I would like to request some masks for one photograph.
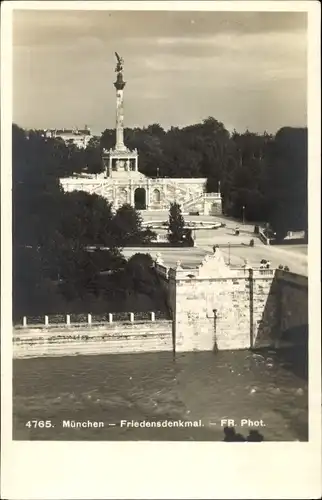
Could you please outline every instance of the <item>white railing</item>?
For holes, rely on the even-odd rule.
[[[260,228],[259,231],[258,235],[260,240],[266,245],[270,245],[270,240],[264,233]]]
[[[200,194],[199,195],[184,202],[182,204],[185,209],[197,202],[204,199],[204,193]]]
[[[51,315],[37,316],[31,317],[23,316],[21,323],[15,323],[13,327],[18,328],[36,327],[41,328],[52,328],[64,326],[69,327],[89,326],[109,323],[140,322],[168,319],[168,316],[166,312],[158,311],[149,311],[151,312],[126,313],[86,314],[81,314]]]
[[[217,192],[218,193],[206,193],[204,194],[205,198],[221,198],[221,194]]]

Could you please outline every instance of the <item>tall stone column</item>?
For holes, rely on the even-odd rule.
[[[130,204],[133,208],[134,206],[134,191],[133,182],[131,178],[130,181]]]
[[[146,209],[149,209],[150,205],[151,195],[151,190],[150,179],[147,179],[147,182],[145,187],[146,191]]]
[[[123,80],[123,75],[120,71],[117,76],[117,79],[114,85],[116,89],[116,142],[115,149],[118,151],[126,150],[124,143],[124,101],[123,90],[126,84]]]
[[[128,149],[124,143],[124,90],[126,83],[123,78],[123,59],[116,53],[117,62],[115,70],[117,74],[114,84],[116,91],[116,108],[115,147],[109,150],[109,153],[104,156],[104,163],[108,172],[108,176],[116,179],[120,177],[120,174],[124,179],[124,173],[127,172],[129,178],[133,177],[133,172],[138,172],[137,154],[137,150],[132,151]],[[106,162],[109,157],[109,163]]]
[[[124,118],[123,95],[123,90],[117,90],[116,95],[116,150],[121,150],[125,148],[124,143]]]

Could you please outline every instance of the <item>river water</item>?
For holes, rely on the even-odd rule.
[[[280,351],[266,350],[259,352],[242,351],[200,352],[177,354],[174,360],[172,353],[155,353],[39,358],[13,361],[13,438],[20,440],[182,440],[217,441],[223,440],[223,427],[228,424],[224,419],[231,419],[237,431],[246,436],[251,429],[257,429],[266,441],[308,440],[307,352],[304,347]],[[101,422],[102,428],[72,428],[64,427],[66,420]],[[30,420],[51,420],[52,428],[34,428]],[[163,427],[165,421],[178,423]]]

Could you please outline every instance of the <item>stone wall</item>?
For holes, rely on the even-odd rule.
[[[197,269],[183,269],[178,262],[176,269],[167,269],[159,256],[155,264],[157,272],[168,280],[168,294],[174,320],[173,329],[175,351],[190,351],[256,348],[277,345],[286,329],[300,326],[307,323],[307,303],[308,299],[307,278],[271,269],[251,269],[246,266],[242,269],[231,269],[225,263],[218,249],[213,255],[208,255]]]
[[[308,324],[308,278],[289,272],[278,270],[276,272],[276,278],[278,282],[279,302],[279,329],[283,335],[283,333],[289,330],[300,327],[306,327]]]
[[[50,327],[15,327],[13,339],[13,354],[14,358],[65,356],[69,356],[81,354],[90,355],[95,354],[172,351],[172,322],[168,320],[162,320],[153,322],[117,323],[86,326],[77,325]]]
[[[227,349],[240,349],[270,345],[274,342],[277,321],[276,316],[276,294],[271,292],[274,274],[262,275],[251,270],[235,272],[231,277],[210,278],[182,276],[175,280],[177,285],[174,287],[174,277],[170,278],[170,289],[175,289],[175,343],[177,351]]]

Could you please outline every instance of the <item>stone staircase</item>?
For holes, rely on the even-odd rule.
[[[113,186],[107,181],[104,182],[97,186],[90,187],[88,192],[91,194],[96,194],[105,198],[112,202],[113,198]]]
[[[175,199],[178,204],[181,205],[182,210],[185,211],[192,209],[200,211],[203,211],[203,206],[204,194],[205,193],[201,192],[193,196],[186,187],[182,186],[170,181],[167,187],[168,192],[170,192]]]
[[[184,201],[182,204],[182,210],[185,211],[193,209],[197,211],[203,210],[203,206],[205,197],[205,194],[203,193],[199,195],[188,200],[189,201]]]

